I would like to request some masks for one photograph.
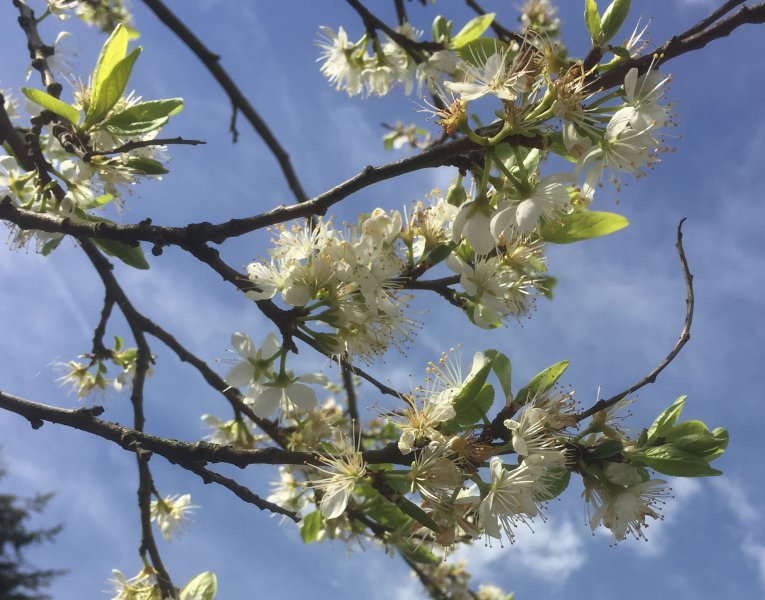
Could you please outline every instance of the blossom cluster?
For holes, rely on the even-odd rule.
[[[408,22],[395,29],[397,34],[412,43],[403,47],[388,37],[381,44],[378,38],[366,34],[357,42],[351,43],[344,28],[340,27],[337,32],[328,27],[321,27],[321,36],[316,42],[320,49],[321,71],[338,90],[343,89],[351,96],[362,94],[384,96],[396,85],[402,85],[406,94],[411,94],[416,81],[419,95],[424,88],[432,89],[434,81],[446,74],[453,72],[456,68],[458,57],[454,50],[445,49],[430,53],[419,48],[416,42],[420,35]],[[370,42],[375,50],[371,56],[368,51]]]

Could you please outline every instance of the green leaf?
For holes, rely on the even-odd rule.
[[[63,235],[62,237],[53,238],[44,244],[41,250],[41,254],[44,256],[47,256],[54,250],[58,247],[63,239]]]
[[[540,228],[540,235],[545,242],[564,244],[600,237],[625,228],[629,223],[625,217],[614,213],[583,210],[577,210],[557,221],[544,221]]]
[[[486,14],[478,16],[470,20],[454,37],[451,44],[452,48],[458,49],[478,39],[488,28],[494,20],[495,13],[486,13]]]
[[[440,244],[428,252],[422,260],[431,267],[445,260],[451,254],[454,247],[454,243],[450,242],[444,244]]]
[[[149,265],[146,260],[141,246],[131,246],[125,243],[114,240],[106,239],[98,239],[94,238],[93,242],[107,254],[119,259],[126,264],[135,268],[144,270],[149,269]]]
[[[456,413],[455,420],[458,424],[466,425],[474,423],[484,415],[485,411],[476,418],[474,418],[476,412],[480,412],[480,406],[475,405],[480,401],[484,403],[487,401],[487,392],[482,391],[491,369],[491,360],[487,360],[487,362],[466,382],[458,393],[454,397],[452,402]],[[493,401],[493,389],[492,392],[492,397],[486,409],[491,406],[491,401]],[[479,399],[480,393],[484,395]]]
[[[614,456],[623,451],[623,446],[621,442],[616,440],[608,439],[600,443],[599,443],[590,451],[588,456],[594,460],[603,460]]]
[[[625,48],[620,46],[616,47],[617,46],[609,46],[609,49],[613,54],[622,59],[627,60],[631,58],[629,51]]]
[[[553,292],[554,288],[558,281],[558,278],[552,276],[546,275],[539,275],[537,278],[536,288],[537,288],[542,296],[549,300],[553,300]]]
[[[118,24],[104,44],[99,55],[92,77],[93,85],[93,95],[99,90],[116,65],[126,57],[129,38],[129,32],[122,24]]]
[[[540,497],[540,500],[546,501],[558,497],[568,486],[570,482],[571,472],[567,469],[562,469],[555,471],[548,471],[544,474],[540,483],[542,483],[547,493]]]
[[[585,0],[585,9],[584,16],[585,22],[593,43],[601,45],[603,36],[601,20],[598,10],[597,2],[594,0]]]
[[[442,563],[442,559],[430,552],[423,544],[415,545],[414,543],[406,542],[398,546],[398,551],[406,558],[413,562],[425,564],[437,565]]]
[[[66,119],[71,123],[75,125],[79,122],[80,112],[74,107],[66,103],[43,91],[31,88],[22,87],[21,91],[29,100],[58,115]]]
[[[101,121],[108,113],[122,96],[131,74],[134,64],[143,49],[140,47],[135,49],[116,64],[98,87],[94,83],[90,103],[87,109],[83,128],[87,128]]]
[[[601,23],[602,35],[603,37],[601,43],[608,42],[616,35],[626,19],[630,11],[631,0],[613,0],[604,12]]]
[[[421,508],[403,496],[398,496],[395,501],[395,505],[403,512],[424,526],[437,533],[440,533],[440,529],[437,523]]]
[[[461,394],[454,399],[455,416],[453,420],[460,425],[471,425],[481,421],[493,404],[494,396],[494,387],[486,383],[477,394],[470,396]]]
[[[214,600],[217,590],[217,579],[214,573],[208,571],[199,574],[190,580],[181,590],[181,600]]]
[[[507,50],[507,45],[493,38],[479,38],[462,46],[457,50],[460,57],[466,62],[475,66],[479,67],[483,65],[488,57],[498,52],[503,52]]]
[[[126,161],[126,166],[135,172],[147,175],[161,175],[169,172],[160,162],[152,159],[142,157],[132,156]]]
[[[660,414],[648,430],[648,434],[647,443],[651,443],[659,438],[665,437],[670,431],[672,427],[679,417],[683,409],[687,396],[683,395],[678,398],[674,403]]]
[[[683,477],[719,476],[722,472],[709,466],[706,460],[678,448],[670,444],[666,444],[658,447],[652,447],[636,452],[624,452],[630,460],[642,463],[646,466],[667,475]]]
[[[300,534],[303,542],[307,544],[316,541],[322,528],[322,517],[320,511],[314,511],[302,518],[300,525]]]
[[[561,361],[550,366],[539,373],[524,387],[518,393],[513,401],[515,405],[519,407],[525,404],[531,400],[538,394],[545,392],[552,387],[569,366],[570,361]]]
[[[512,397],[512,369],[510,359],[502,353],[495,350],[486,350],[484,353],[491,361],[492,368],[499,381],[508,404]]]
[[[667,442],[680,449],[704,459],[709,462],[720,456],[728,446],[728,431],[723,428],[717,428],[714,432],[710,432],[705,424],[700,421],[694,420],[681,423],[675,426],[664,436]]]
[[[136,135],[151,132],[163,126],[171,116],[178,113],[183,107],[183,100],[178,98],[151,101],[137,104],[110,116],[104,124],[107,130],[116,135]]]
[[[446,43],[450,39],[453,22],[440,15],[438,15],[434,20],[432,24],[432,38],[434,42]]]

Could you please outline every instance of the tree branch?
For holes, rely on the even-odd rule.
[[[220,57],[208,49],[194,33],[160,0],[143,0],[144,4],[170,29],[176,34],[199,59],[218,82],[229,97],[235,114],[237,110],[243,114],[263,140],[276,159],[284,175],[289,187],[298,203],[302,203],[308,200],[291,162],[288,154],[276,138],[268,126],[219,62]],[[233,119],[231,129],[236,132]]]
[[[205,484],[216,483],[225,487],[231,491],[241,499],[248,503],[256,506],[261,510],[265,510],[288,517],[296,523],[300,522],[300,518],[298,514],[266,500],[254,493],[248,488],[229,478],[205,468],[202,464],[195,462],[178,462],[180,466],[199,475]]]
[[[580,421],[592,415],[613,405],[647,385],[655,382],[658,376],[674,359],[690,338],[690,331],[693,317],[694,305],[693,277],[689,269],[682,243],[682,226],[685,219],[682,219],[678,225],[676,246],[679,256],[685,284],[686,294],[686,310],[684,323],[679,338],[672,349],[656,368],[643,378],[625,390],[609,398],[596,402],[593,406],[577,415],[577,420]]]

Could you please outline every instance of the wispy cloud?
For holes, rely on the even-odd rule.
[[[535,524],[534,528],[518,527],[515,544],[506,548],[489,547],[480,543],[456,552],[456,556],[466,560],[469,569],[477,579],[486,582],[497,581],[497,574],[509,571],[506,565],[510,565],[510,573],[529,575],[556,585],[562,585],[577,570],[585,564],[587,557],[584,547],[581,528],[575,527],[569,517],[559,521],[549,518],[546,523]],[[500,562],[503,566],[501,570],[496,568]]]

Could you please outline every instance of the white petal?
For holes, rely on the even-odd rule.
[[[338,485],[336,488],[327,490],[322,499],[320,504],[320,508],[322,516],[327,519],[336,518],[340,516],[344,511],[347,505],[348,499],[350,492],[346,486]]]
[[[282,394],[282,388],[278,388],[270,386],[263,388],[263,392],[254,397],[248,395],[248,399],[251,399],[251,405],[253,413],[260,418],[266,418],[272,415],[277,408],[280,402]]]
[[[244,333],[238,332],[231,335],[231,344],[237,353],[244,358],[253,357],[253,350],[251,338]]]
[[[225,378],[225,382],[229,385],[236,388],[251,384],[253,382],[254,370],[251,364],[245,361],[243,361],[231,368]]]
[[[285,393],[291,402],[304,410],[309,410],[313,408],[317,405],[317,400],[316,395],[313,389],[307,386],[298,383],[294,383],[286,388],[285,389]]]

